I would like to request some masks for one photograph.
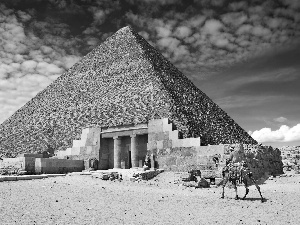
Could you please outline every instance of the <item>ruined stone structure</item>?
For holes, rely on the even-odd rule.
[[[219,107],[155,49],[150,45],[129,26],[121,29],[92,51],[16,112],[0,126],[0,153],[6,156],[15,156],[19,153],[44,152],[56,153],[57,158],[86,160],[86,167],[93,165],[101,169],[110,168],[123,168],[142,167],[147,154],[154,167],[154,159],[165,151],[169,153],[175,149],[198,147],[202,145],[230,144],[235,143],[256,144],[255,140],[237,124]]]
[[[224,145],[213,145],[203,146],[185,147],[157,150],[158,165],[159,164],[166,170],[180,171],[201,170],[202,176],[206,178],[222,178],[222,169],[225,165],[226,159],[230,157],[230,148],[233,148],[234,154],[233,161],[236,162],[246,161],[255,179],[258,179],[268,175],[283,174],[283,165],[280,153],[281,153],[278,149],[274,149],[270,146],[239,144],[226,144]]]

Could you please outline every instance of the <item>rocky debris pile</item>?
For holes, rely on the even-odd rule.
[[[282,174],[283,172],[283,165],[281,157],[281,152],[276,147],[275,150],[272,146],[254,145],[236,145],[236,149],[237,153],[236,158],[237,161],[245,160],[247,163],[250,170],[252,171],[254,178],[258,179],[259,178],[263,177],[267,174],[268,175],[273,175]]]
[[[22,152],[26,152],[63,150],[71,147],[73,140],[79,139],[82,129],[88,127],[105,127],[129,124],[146,123],[152,118],[169,118],[175,125],[179,131],[181,137],[200,137],[202,145],[225,143],[257,143],[252,137],[229,117],[226,113],[201,91],[186,77],[145,40],[128,26],[121,29],[99,46],[93,50],[45,89],[39,93],[31,100],[18,110],[0,126],[0,153],[9,154],[13,157]]]
[[[199,170],[192,170],[188,172],[188,177],[182,177],[181,180],[183,181],[182,185],[187,187],[204,188],[209,188],[210,186],[210,182],[208,182],[205,178],[201,177],[201,171]]]
[[[0,175],[23,175],[27,174],[27,171],[25,171],[17,167],[11,166],[4,166],[6,167],[1,167],[0,170]]]
[[[149,180],[155,177],[159,174],[163,172],[165,170],[161,169],[157,169],[153,170],[150,170],[135,172],[132,177],[133,178],[136,180]],[[134,181],[133,179],[130,180]]]

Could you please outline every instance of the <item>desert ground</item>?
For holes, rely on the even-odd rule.
[[[260,201],[259,195],[254,186],[250,186],[250,192],[246,200],[234,200],[234,188],[226,187],[225,198],[220,199],[222,187],[196,188],[186,187],[177,182],[183,174],[171,172],[163,172],[153,179],[148,181],[133,182],[128,180],[118,181],[106,181],[86,175],[82,175],[48,178],[40,180],[8,181],[0,183],[0,224],[126,224],[273,224],[300,224],[300,175],[291,173],[280,177],[270,178],[260,185],[265,202]],[[241,185],[238,189],[239,196],[243,196],[245,189]]]

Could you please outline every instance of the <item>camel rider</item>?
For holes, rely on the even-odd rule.
[[[234,147],[230,146],[229,151],[230,151],[230,155],[229,156],[226,160],[226,163],[223,169],[222,170],[222,175],[224,176],[226,171],[230,171],[234,164],[234,162],[236,159],[234,152]]]
[[[229,148],[230,154],[228,160],[233,163],[235,159],[234,148],[235,147],[230,146],[230,150]]]

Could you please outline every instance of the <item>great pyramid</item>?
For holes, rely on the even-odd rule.
[[[118,31],[104,42],[89,53],[45,89],[39,93],[0,125],[0,153],[9,156],[16,156],[18,153],[65,149],[71,146],[72,140],[78,138],[83,128],[90,127],[106,127],[119,125],[144,123],[153,118],[169,118],[180,132],[181,138],[190,137],[200,137],[203,145],[212,144],[241,143],[256,144],[255,140],[228,116],[225,112],[200,90],[186,77],[144,39],[130,27],[124,27]]]

